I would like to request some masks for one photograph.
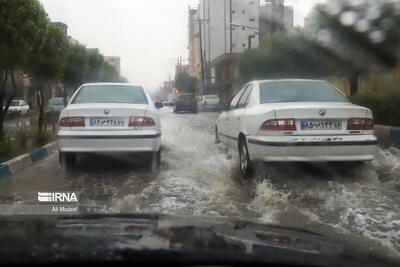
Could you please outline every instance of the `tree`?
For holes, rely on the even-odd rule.
[[[349,79],[351,95],[357,94],[359,76],[364,73],[377,73],[385,71],[398,65],[399,61],[400,31],[400,14],[395,12],[400,8],[399,4],[387,1],[361,1],[357,4],[345,0],[338,3],[333,1],[327,5],[318,5],[307,20],[305,29],[298,29],[289,33],[279,33],[274,35],[257,49],[247,51],[242,57],[240,65],[241,78],[245,80],[267,78],[285,78],[290,77],[307,78],[324,77],[330,75],[343,75]]]
[[[43,39],[45,34],[48,21],[47,15],[40,3],[36,0],[0,0],[0,103],[5,107],[0,109],[0,136],[3,136],[4,132],[3,125],[4,119],[12,100],[15,96],[18,89],[15,81],[14,72],[25,69],[34,47],[39,44],[43,43]],[[7,87],[9,77],[11,81],[11,88]]]
[[[343,63],[338,73],[349,78],[351,95],[355,95],[358,90],[358,86],[359,76],[364,73],[378,73],[383,72],[398,65],[399,61],[400,29],[400,13],[398,12],[400,4],[393,1],[371,1],[363,0],[356,4],[352,1],[341,1],[341,3],[333,3],[326,5],[318,5],[310,17],[307,29],[308,33],[315,38],[321,46],[333,52]]]
[[[183,92],[192,93],[194,93],[196,89],[197,80],[196,78],[191,76],[186,73],[178,73],[175,78],[175,87],[179,89]]]
[[[108,63],[104,61],[99,71],[99,76],[98,81],[103,82],[119,82],[121,79],[118,73],[114,67]]]
[[[95,82],[100,80],[101,73],[104,63],[104,58],[102,54],[101,54],[97,51],[88,51],[88,69],[87,76],[84,81],[91,82]]]
[[[42,132],[44,123],[44,111],[47,99],[46,96],[50,90],[52,82],[62,79],[68,42],[67,37],[63,31],[58,27],[49,22],[45,36],[45,42],[41,45],[37,45],[34,49],[30,59],[30,63],[28,69],[30,75],[33,82],[33,87],[36,93],[38,108],[39,106],[39,115],[38,124],[39,136]]]
[[[87,76],[89,69],[88,55],[87,51],[85,47],[79,44],[69,44],[67,48],[65,62],[63,71],[64,75],[63,76],[63,80],[68,89],[75,88],[82,84]]]
[[[340,63],[336,59],[329,50],[325,49],[305,36],[302,31],[297,30],[289,33],[285,32],[276,33],[258,48],[246,51],[243,55],[240,62],[240,76],[246,82],[255,79],[295,78],[317,78],[325,76],[336,71],[337,67]]]

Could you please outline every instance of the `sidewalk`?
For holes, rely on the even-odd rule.
[[[400,147],[400,127],[389,126],[376,124],[374,128],[374,133],[378,138],[380,144],[384,146],[389,146],[394,144],[395,145]]]

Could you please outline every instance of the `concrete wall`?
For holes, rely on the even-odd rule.
[[[359,92],[382,92],[396,90],[400,90],[400,67],[396,68],[383,74],[371,74],[361,75],[359,82]],[[331,82],[343,92],[347,95],[351,94],[350,93],[350,86],[348,81],[346,77],[338,76],[330,76],[325,79]]]

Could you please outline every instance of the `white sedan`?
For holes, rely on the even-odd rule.
[[[93,83],[82,85],[74,94],[65,109],[61,110],[59,121],[58,141],[60,154],[60,162],[70,169],[75,163],[77,154],[81,153],[136,152],[147,154],[151,156],[151,168],[154,172],[159,168],[160,160],[161,133],[160,116],[150,96],[142,87],[129,84],[117,83]]]
[[[254,81],[245,85],[232,100],[228,109],[220,115],[216,122],[216,141],[233,147],[239,151],[240,168],[242,176],[247,177],[251,174],[253,161],[303,161],[307,162],[320,161],[366,161],[373,160],[377,149],[377,139],[373,134],[373,117],[370,109],[352,104],[338,89],[328,82],[317,80],[274,80]]]
[[[8,115],[18,114],[19,115],[27,115],[29,112],[29,107],[25,101],[23,100],[12,100],[12,101],[7,112]]]

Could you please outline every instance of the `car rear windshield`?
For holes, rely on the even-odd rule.
[[[342,95],[338,90],[327,82],[288,81],[286,82],[265,82],[260,84],[260,104],[268,103],[289,102],[348,102],[347,98]]]
[[[64,105],[64,99],[62,98],[53,98],[52,100],[51,98],[48,102],[49,105]]]
[[[10,106],[19,106],[20,104],[19,100],[13,100],[10,104]]]
[[[117,103],[140,104],[148,104],[148,102],[145,94],[143,88],[137,86],[115,85],[91,85],[82,87],[75,97],[72,102],[73,104],[96,103]]]

